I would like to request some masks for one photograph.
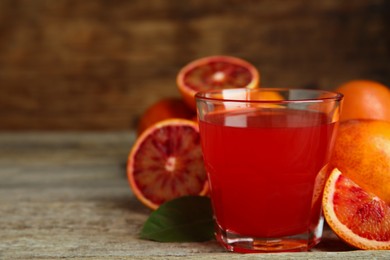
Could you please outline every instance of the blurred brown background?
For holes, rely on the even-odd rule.
[[[377,80],[390,86],[390,1],[382,0],[325,0],[321,1],[303,0],[115,0],[107,1],[75,0],[0,0],[0,131],[25,130],[129,130],[134,128],[141,113],[151,104],[162,97],[179,96],[174,80],[179,69],[191,60],[208,55],[223,54],[237,56],[248,60],[260,70],[263,85],[269,86],[331,89],[350,79],[363,78]]]

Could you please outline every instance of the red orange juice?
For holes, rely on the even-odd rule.
[[[317,225],[320,218],[321,204],[319,194],[322,190],[323,182],[318,182],[320,171],[329,162],[335,124],[329,120],[325,114],[316,111],[272,108],[262,109],[245,109],[227,112],[215,111],[206,115],[199,121],[204,159],[209,176],[214,213],[218,225],[221,230],[250,237],[272,238],[290,236],[312,232]]]

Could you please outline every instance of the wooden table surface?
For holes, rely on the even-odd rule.
[[[127,155],[134,140],[134,135],[129,132],[87,133],[0,133],[0,259],[51,259],[55,258],[120,259],[137,259],[176,258],[184,256],[191,259],[224,259],[228,257],[232,259],[315,259],[343,258],[366,259],[390,259],[390,251],[366,251],[354,250],[343,243],[326,226],[323,241],[310,252],[300,253],[252,254],[244,255],[224,252],[220,246],[214,241],[202,243],[160,243],[138,239],[138,234],[150,211],[140,204],[129,189],[125,173]]]

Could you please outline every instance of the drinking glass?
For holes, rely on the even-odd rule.
[[[320,90],[296,89],[281,89],[265,88],[251,89],[239,88],[199,92],[196,96],[197,108],[204,161],[209,180],[215,223],[216,238],[227,250],[238,252],[266,252],[307,251],[318,243],[322,237],[323,219],[321,209],[322,192],[328,173],[327,169],[335,137],[343,96],[338,93]]]

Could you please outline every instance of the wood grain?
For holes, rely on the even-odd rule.
[[[190,259],[333,259],[341,258],[370,259],[390,257],[390,251],[365,251],[353,250],[341,241],[326,227],[323,241],[309,253],[298,253],[246,255],[227,253],[214,241],[202,243],[158,243],[139,239],[138,234],[150,211],[138,202],[129,188],[125,174],[125,165],[129,148],[134,140],[134,135],[129,132],[83,133],[57,133],[44,132],[40,133],[0,133],[0,259],[56,259],[61,258],[94,259],[174,259],[185,256]]]
[[[0,130],[129,130],[135,127],[138,118],[147,107],[160,98],[179,95],[175,85],[175,77],[180,68],[193,59],[209,55],[224,54],[241,57],[253,63],[261,72],[263,85],[268,86],[330,89],[350,79],[369,78],[390,85],[390,67],[388,61],[390,57],[390,2],[385,0],[369,1],[363,0],[349,1],[327,0],[323,1],[295,0],[278,1],[264,0],[255,1],[251,0],[191,0],[187,1],[165,0],[116,0],[110,1],[96,0],[52,0],[1,0],[0,7]]]

